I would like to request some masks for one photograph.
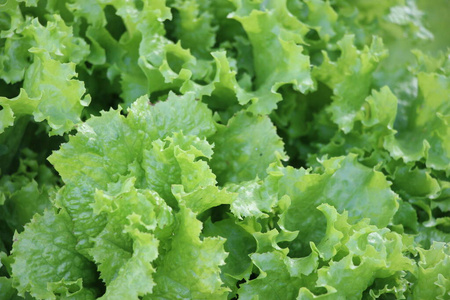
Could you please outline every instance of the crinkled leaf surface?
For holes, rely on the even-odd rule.
[[[281,214],[280,225],[289,230],[300,230],[298,238],[303,246],[311,241],[317,242],[324,236],[323,226],[318,226],[319,222],[325,226],[325,221],[316,207],[324,202],[334,206],[340,211],[347,210],[353,219],[369,218],[372,224],[383,227],[388,225],[398,207],[397,195],[390,189],[390,185],[383,174],[366,167],[357,162],[355,154],[344,157],[334,158],[322,162],[323,174],[291,173],[294,177],[285,176],[279,180],[279,196],[286,194],[291,198],[291,205]]]
[[[420,260],[418,264],[417,277],[417,281],[413,287],[413,296],[419,298],[423,298],[446,299],[450,294],[450,282],[449,278],[450,274],[449,269],[448,243],[433,243],[429,250],[420,249]]]
[[[418,83],[421,96],[411,112],[410,116],[410,125],[407,130],[399,131],[398,136],[392,136],[385,142],[385,146],[394,158],[401,158],[406,162],[419,160],[425,158],[427,166],[431,168],[448,172],[450,157],[449,131],[450,93],[450,80],[448,76],[432,73],[418,73]]]
[[[274,127],[269,118],[252,114],[247,112],[240,112],[231,119],[226,126],[218,126],[218,132],[209,139],[215,145],[215,149],[211,164],[213,172],[217,175],[219,183],[223,184],[226,182],[236,182],[252,180],[258,176],[263,179],[266,174],[266,169],[270,163],[274,162],[284,157],[283,143],[276,133]]]
[[[449,127],[448,104],[450,65],[446,48],[449,6],[445,0],[346,1],[338,0],[197,0],[87,1],[2,0],[0,10],[0,298],[15,299],[165,299],[449,299],[448,244],[450,240]]]
[[[187,208],[181,206],[179,212],[175,215],[176,227],[174,231],[174,235],[171,241],[171,249],[160,259],[156,262],[157,268],[157,272],[155,276],[156,287],[154,293],[155,297],[160,298],[185,299],[185,298],[200,299],[227,299],[227,289],[222,287],[222,282],[220,278],[220,266],[224,264],[227,254],[224,250],[224,239],[207,237],[200,241],[199,235],[202,227],[201,222],[196,219],[194,213]]]
[[[16,241],[13,247],[13,257],[15,261],[12,265],[12,273],[16,287],[22,296],[26,290],[34,297],[42,299],[56,299],[56,295],[67,296],[79,294],[79,298],[94,299],[97,292],[95,288],[97,277],[95,265],[75,250],[76,239],[72,232],[72,223],[69,215],[64,211],[56,212],[49,210],[42,215],[36,215],[33,219],[25,228],[24,232],[15,237]]]

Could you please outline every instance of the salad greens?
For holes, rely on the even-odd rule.
[[[373,2],[361,0],[94,0],[0,0],[0,299],[406,299],[450,299],[450,54],[449,50],[450,6],[448,1],[402,0]]]

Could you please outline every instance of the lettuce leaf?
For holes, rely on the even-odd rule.
[[[269,118],[244,112],[240,112],[230,119],[227,126],[218,126],[217,134],[211,137],[211,142],[215,144],[215,151],[211,162],[211,166],[220,183],[231,182],[236,182],[252,180],[257,176],[263,179],[266,175],[266,169],[271,163],[284,158],[283,144],[277,134]]]
[[[281,95],[277,92],[278,88],[284,84],[292,84],[294,89],[304,93],[314,89],[314,83],[311,77],[309,58],[303,54],[303,48],[297,44],[303,43],[303,37],[308,30],[306,26],[287,11],[286,1],[270,1],[260,5],[251,3],[251,1],[245,0],[241,1],[234,1],[238,9],[231,16],[241,23],[248,36],[253,49],[253,54],[255,73],[255,91],[250,93],[248,97],[238,100],[242,105],[251,101],[249,110],[258,114],[267,114],[276,108],[276,103],[281,100]]]
[[[354,220],[368,218],[372,224],[381,227],[388,226],[398,207],[397,195],[390,190],[390,185],[383,174],[357,163],[355,154],[344,157],[337,157],[322,162],[323,168],[323,174],[309,174],[305,172],[288,173],[278,181],[278,196],[286,194],[291,198],[291,205],[280,216],[280,226],[288,230],[300,230],[298,238],[299,248],[292,250],[304,252],[310,241],[317,242],[323,237],[325,221],[316,209],[319,204],[326,203],[332,205],[340,211],[346,210]]]
[[[0,299],[377,299],[447,299],[449,295],[450,190],[449,83],[450,66],[445,31],[449,6],[442,1],[404,0],[372,2],[361,0],[220,0],[212,2],[197,0],[114,0],[86,1],[2,0],[0,10]]]
[[[392,136],[386,140],[385,146],[394,158],[401,158],[406,162],[413,161],[417,161],[423,158],[425,159],[427,167],[438,170],[449,171],[448,160],[450,156],[448,152],[449,147],[448,140],[449,133],[448,118],[450,109],[448,92],[450,87],[450,81],[448,76],[432,73],[419,73],[417,77],[419,89],[421,96],[418,100],[415,107],[422,107],[422,109],[412,112],[410,116],[410,124],[407,131],[400,131],[397,137]]]
[[[95,265],[80,254],[75,251],[76,239],[72,232],[70,215],[64,211],[57,212],[50,210],[40,215],[36,215],[26,227],[22,234],[16,236],[12,252],[14,258],[14,262],[11,267],[15,285],[20,295],[24,295],[25,291],[29,292],[31,296],[41,299],[56,299],[56,294],[65,297],[76,296],[81,298],[92,299],[99,293],[95,287],[97,281],[97,277]]]
[[[429,297],[437,299],[444,299],[450,295],[449,268],[448,244],[442,243],[433,243],[429,250],[419,250],[420,256],[420,260],[418,264],[417,275],[417,281],[413,287],[413,296],[419,298],[424,297],[428,298]]]
[[[181,206],[179,211],[175,216],[176,223],[174,233],[175,237],[171,240],[171,248],[157,263],[158,267],[158,271],[155,275],[156,286],[154,296],[160,298],[166,298],[181,299],[185,298],[202,299],[227,299],[227,289],[222,286],[222,282],[220,278],[220,270],[219,266],[225,264],[225,258],[228,256],[223,247],[225,240],[221,238],[213,237],[207,237],[200,241],[199,236],[201,229],[201,222],[196,219],[194,213],[187,208]]]

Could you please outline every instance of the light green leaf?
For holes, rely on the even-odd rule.
[[[254,253],[256,249],[256,245],[254,237],[247,231],[231,218],[229,219],[224,219],[220,221],[212,223],[210,219],[205,222],[204,223],[203,235],[210,237],[219,236],[226,239],[224,246],[225,251],[229,253],[225,261],[225,265],[221,266],[222,278],[230,289],[235,290],[237,289],[236,285],[237,281],[243,278],[249,279],[247,278],[251,275],[252,263],[249,254]]]
[[[370,47],[366,47],[361,51],[354,46],[354,36],[347,35],[337,43],[342,55],[335,62],[331,61],[327,53],[323,51],[324,60],[321,66],[314,69],[313,74],[316,79],[324,83],[333,90],[334,94],[332,103],[328,109],[332,116],[332,119],[346,134],[352,130],[355,120],[363,104],[365,99],[369,94],[372,81],[372,75],[377,67],[380,60],[386,55],[386,51],[382,43],[382,39],[374,38]]]
[[[70,137],[69,142],[61,146],[60,150],[53,153],[49,159],[61,176],[66,185],[60,192],[57,202],[59,206],[65,207],[72,216],[74,223],[74,232],[79,240],[77,249],[83,252],[91,246],[90,237],[96,236],[107,225],[103,215],[94,216],[90,205],[94,202],[93,195],[95,189],[107,190],[108,183],[117,182],[121,176],[136,178],[136,187],[143,189],[152,189],[159,193],[166,201],[175,207],[177,202],[171,192],[171,184],[186,184],[186,191],[189,192],[197,186],[186,177],[191,170],[183,170],[183,180],[180,167],[176,159],[177,151],[183,150],[189,152],[191,162],[199,157],[211,157],[211,146],[203,139],[213,133],[215,129],[211,113],[205,106],[188,95],[181,97],[171,96],[167,101],[151,106],[145,97],[138,99],[130,109],[127,117],[120,115],[120,110],[103,112],[101,117],[93,117],[79,127],[77,135]],[[199,171],[208,172],[207,184],[213,184],[214,176],[209,169],[205,169],[204,163],[200,160],[193,163]],[[181,130],[187,135],[179,134],[165,140],[164,139]],[[205,173],[197,177],[204,181]],[[198,185],[206,185],[200,181]]]
[[[12,126],[14,123],[14,119],[15,119],[13,110],[12,110],[10,106],[6,104],[3,104],[0,108],[2,108],[0,111],[0,134],[4,132],[5,128]]]
[[[203,212],[213,207],[225,204],[232,204],[235,200],[237,196],[235,193],[232,193],[225,189],[220,189],[214,185],[204,186],[206,187],[201,187],[191,192],[187,193],[183,190],[182,185],[173,185],[172,188],[172,192],[177,199],[178,202],[181,203],[192,210],[194,212],[198,214]]]
[[[106,292],[101,298],[108,299],[135,299],[146,294],[151,293],[154,285],[153,278],[154,269],[150,263],[158,257],[158,241],[152,233],[157,227],[162,228],[172,222],[171,210],[158,195],[147,190],[139,191],[134,188],[134,179],[129,179],[110,186],[108,192],[96,191],[96,201],[93,205],[95,214],[101,213],[106,214],[107,224],[101,233],[94,239],[95,245],[90,251],[101,273],[101,277],[106,284]]]
[[[259,114],[268,114],[277,107],[277,102],[281,101],[281,95],[277,93],[278,88],[284,84],[292,84],[294,89],[304,93],[314,89],[314,83],[311,77],[309,57],[303,54],[303,48],[297,44],[303,43],[303,36],[308,31],[307,26],[302,23],[289,12],[286,6],[286,1],[267,1],[259,5],[246,0],[235,1],[238,10],[231,16],[241,23],[248,36],[253,49],[253,54],[255,73],[255,90],[244,96],[238,98],[241,106],[250,102],[249,111]]]
[[[448,126],[450,110],[450,77],[434,73],[419,73],[418,80],[419,90],[421,94],[420,98],[414,104],[409,116],[409,128],[399,131],[398,135],[389,136],[385,141],[384,146],[390,153],[396,159],[402,158],[404,162],[418,161],[424,158],[426,162],[427,167],[448,172],[449,171],[450,151],[450,127]]]
[[[260,254],[256,253],[251,255],[253,263],[259,268],[261,273],[257,279],[252,280],[245,284],[239,289],[239,299],[279,299],[281,294],[286,299],[294,299],[297,295],[302,282],[302,280],[298,277],[291,277],[289,271],[289,263],[290,259],[282,253],[274,251]]]
[[[30,25],[24,28],[20,34],[31,39],[31,47],[44,50],[49,53],[52,59],[60,61],[61,63],[72,62],[77,64],[83,61],[89,53],[88,45],[82,38],[73,36],[73,27],[67,26],[61,16],[56,14],[49,17],[50,20],[47,23],[45,27],[40,24],[37,18],[31,20]]]
[[[37,154],[28,149],[24,149],[21,153],[18,167],[12,175],[3,175],[0,179],[0,217],[1,223],[0,248],[10,249],[13,239],[14,232],[22,232],[25,224],[29,222],[36,213],[42,214],[44,210],[53,206],[51,201],[58,187],[59,179],[48,166],[38,161]]]
[[[327,290],[326,294],[318,296],[317,298],[334,299],[360,299],[363,293],[375,281],[385,278],[389,278],[391,283],[405,284],[405,271],[414,272],[414,261],[408,257],[404,253],[412,250],[412,238],[400,235],[385,228],[380,229],[376,226],[370,225],[368,219],[353,224],[349,221],[347,212],[339,214],[334,207],[323,203],[318,209],[325,214],[327,221],[327,228],[326,235],[317,246],[319,255],[326,261],[324,266],[317,271],[318,277],[316,285]],[[311,299],[316,298],[310,291],[302,288],[298,299]],[[399,290],[403,290],[400,285]],[[352,284],[348,285],[351,280]]]
[[[335,28],[338,15],[334,10],[328,1],[316,0],[307,0],[303,2],[307,4],[309,11],[306,22],[305,23],[315,29],[316,29],[320,37],[326,42],[331,38],[336,35]]]
[[[286,193],[291,199],[291,205],[281,214],[280,223],[283,228],[293,231],[300,230],[298,240],[304,248],[310,241],[317,242],[324,237],[325,220],[316,208],[320,204],[327,203],[336,207],[339,212],[347,210],[352,219],[368,218],[372,224],[383,227],[388,225],[398,208],[397,195],[391,191],[390,184],[382,173],[366,167],[358,163],[355,155],[351,154],[345,157],[337,157],[322,162],[323,168],[323,174],[291,174],[296,177],[281,178],[279,182],[279,197]],[[305,249],[294,249],[304,253]]]
[[[61,63],[51,58],[48,53],[42,50],[33,47],[32,51],[35,57],[32,65],[26,70],[23,89],[17,98],[9,99],[4,97],[0,97],[0,105],[6,104],[10,106],[16,117],[25,114],[32,114],[37,122],[47,120],[49,125],[52,129],[51,134],[62,134],[72,129],[75,124],[80,122],[80,115],[83,107],[88,105],[90,101],[90,97],[84,95],[86,91],[82,82],[72,78],[76,75],[74,63]]]
[[[365,101],[367,105],[362,107],[362,111],[364,112],[364,117],[362,117],[362,122],[364,126],[371,127],[376,126],[374,125],[382,126],[389,130],[393,131],[394,122],[397,112],[397,99],[393,93],[391,92],[389,88],[385,86],[386,87],[381,88],[380,91],[373,90],[371,95],[366,98]]]
[[[208,237],[201,240],[199,238],[202,226],[201,222],[196,219],[194,213],[186,207],[180,206],[180,211],[175,215],[176,225],[169,252],[156,262],[157,273],[154,276],[156,284],[152,297],[160,298],[181,299],[185,298],[200,299],[226,299],[228,289],[222,286],[222,282],[220,278],[220,266],[225,264],[225,259],[228,255],[224,250],[225,239]]]
[[[252,217],[261,218],[268,217],[267,213],[271,212],[273,207],[277,204],[278,200],[277,193],[270,188],[270,183],[266,180],[255,179],[255,180],[244,182],[237,184],[231,184],[227,185],[227,189],[237,193],[237,198],[231,205],[231,212],[237,217],[241,219],[245,217]]]
[[[22,298],[17,296],[17,290],[13,287],[13,283],[11,278],[9,278],[1,276],[0,279],[0,291],[1,289],[2,293],[0,296],[0,300],[7,300],[24,299]]]
[[[94,299],[97,292],[94,287],[97,279],[95,266],[83,256],[75,251],[76,239],[72,232],[70,216],[64,211],[57,212],[47,211],[42,215],[36,215],[26,227],[23,233],[16,235],[12,253],[14,260],[12,267],[12,276],[20,296],[27,291],[34,297],[41,299],[56,299],[58,295],[65,296],[76,295],[84,299]]]
[[[244,111],[237,114],[228,122],[227,126],[218,126],[218,132],[209,139],[215,146],[215,151],[211,163],[211,168],[217,176],[218,182],[222,184],[226,182],[238,182],[252,180],[258,176],[263,179],[266,175],[266,169],[271,163],[284,158],[283,143],[276,133],[275,129],[268,117],[260,116],[256,116]]]
[[[120,115],[119,111],[104,112],[101,117],[93,117],[79,127],[78,134],[70,138],[69,143],[62,146],[60,150],[54,153],[49,159],[66,183],[70,181],[88,177],[100,186],[104,186],[105,179],[117,174],[124,174],[128,172],[129,165],[135,161],[141,161],[145,149],[152,149],[151,143],[158,139],[163,139],[175,132],[182,131],[186,135],[196,135],[200,137],[210,136],[215,130],[211,112],[201,103],[194,100],[192,96],[177,97],[173,95],[165,102],[161,102],[152,107],[145,97],[138,99],[131,108],[127,119]],[[82,170],[81,166],[89,167]]]
[[[101,214],[106,215],[107,224],[98,236],[94,237],[94,246],[89,251],[97,264],[102,278],[106,284],[106,292],[103,296],[106,300],[111,298],[118,299],[138,299],[138,297],[152,292],[154,284],[152,275],[155,271],[150,263],[158,257],[158,241],[153,232],[157,235],[168,229],[173,221],[171,210],[156,193],[148,190],[137,190],[134,186],[135,178],[121,179],[117,183],[109,184],[108,191],[97,190],[95,194],[95,202],[92,206],[95,214]]]
[[[144,151],[142,167],[145,173],[145,186],[157,191],[173,208],[177,206],[174,196],[179,196],[179,199],[183,194],[192,192],[200,188],[205,188],[216,184],[215,176],[210,169],[207,163],[197,158],[211,157],[211,146],[206,140],[202,140],[197,137],[191,136],[184,137],[181,133],[174,134],[173,138],[168,138],[164,141],[158,140],[152,143],[152,149]],[[200,209],[204,209],[203,205],[209,205],[207,199],[202,200],[203,204],[190,202],[195,200],[191,198],[193,200],[187,200],[190,206],[196,206]],[[183,186],[176,189],[172,192],[172,187],[176,184],[182,184]],[[196,198],[195,194],[190,196]]]
[[[432,243],[430,250],[419,249],[420,256],[420,260],[418,264],[417,275],[417,282],[413,285],[412,292],[413,297],[420,299],[439,299],[444,300],[450,296],[450,262],[449,243]]]
[[[215,35],[217,28],[212,26],[213,15],[208,11],[201,10],[200,5],[201,1],[193,0],[187,1],[175,1],[173,7],[179,12],[179,21],[174,31],[176,37],[180,40],[183,47],[192,51],[192,53],[198,57],[207,57],[215,41]]]

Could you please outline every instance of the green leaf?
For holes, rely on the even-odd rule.
[[[16,118],[25,114],[29,114],[34,116],[35,121],[40,122],[46,120],[51,128],[51,134],[62,134],[72,129],[75,124],[81,122],[80,115],[83,108],[89,104],[90,100],[90,96],[84,96],[86,91],[82,82],[72,78],[76,75],[74,63],[61,63],[51,58],[48,53],[43,50],[34,48],[31,50],[34,55],[34,63],[26,70],[23,88],[18,96],[12,99],[0,97],[0,105],[8,104],[13,111]]]
[[[212,223],[209,218],[204,224],[203,234],[208,237],[220,236],[226,239],[224,246],[225,251],[229,253],[225,261],[225,265],[221,266],[221,278],[232,291],[236,292],[237,288],[237,282],[243,278],[248,279],[251,273],[252,267],[252,262],[249,256],[250,254],[255,252],[256,248],[255,240],[253,236],[236,222],[233,218],[231,218]]]
[[[178,27],[175,27],[174,33],[184,48],[191,50],[194,55],[202,57],[207,57],[209,54],[211,49],[215,42],[215,32],[217,28],[212,26],[213,15],[207,10],[201,10],[200,5],[201,1],[192,0],[187,1],[175,1],[173,7],[179,12],[179,22],[177,22]]]
[[[319,255],[326,261],[324,266],[317,271],[318,277],[316,285],[326,289],[327,293],[321,296],[337,299],[352,299],[361,298],[362,294],[378,278],[390,278],[390,282],[397,282],[404,284],[402,280],[405,276],[405,271],[414,271],[414,261],[407,257],[403,252],[412,251],[412,238],[403,236],[384,228],[380,229],[376,226],[370,225],[368,218],[352,225],[349,221],[347,212],[339,214],[334,207],[323,203],[318,209],[325,214],[327,221],[326,235],[317,246]],[[315,298],[308,289],[301,289],[298,299],[310,299]],[[351,281],[351,285],[346,284]]]
[[[417,275],[417,282],[413,285],[412,292],[413,297],[417,298],[442,299],[446,299],[450,294],[450,256],[448,243],[432,243],[430,250],[419,249],[420,256],[420,260],[418,264]]]
[[[204,186],[206,187],[200,187],[191,192],[187,193],[184,190],[182,185],[173,185],[172,188],[172,192],[177,199],[178,202],[183,204],[194,212],[199,214],[213,207],[225,204],[232,204],[235,200],[237,196],[236,194],[224,189],[220,189],[214,185]]]
[[[279,299],[280,295],[287,299],[294,299],[297,295],[302,282],[300,278],[296,277],[291,277],[289,271],[289,263],[290,259],[283,254],[275,251],[260,254],[256,253],[251,255],[253,263],[257,266],[261,273],[257,279],[250,281],[242,286],[239,290],[240,299],[252,299],[264,297],[264,299]]]
[[[372,75],[377,67],[380,60],[386,55],[386,51],[383,46],[382,40],[378,38],[374,38],[370,47],[365,46],[362,51],[358,50],[354,45],[354,36],[347,35],[337,43],[342,55],[335,62],[331,61],[327,53],[323,51],[324,60],[320,67],[313,68],[313,74],[316,79],[324,83],[333,90],[334,94],[332,103],[328,109],[332,116],[332,119],[345,134],[352,130],[355,120],[363,104],[365,99],[369,94],[372,82]]]
[[[307,0],[303,2],[307,4],[309,11],[307,19],[305,23],[316,30],[321,38],[325,41],[327,41],[336,35],[336,30],[334,27],[336,26],[336,22],[338,18],[338,14],[334,10],[328,1],[316,0]]]
[[[304,247],[308,245],[309,241],[318,242],[324,235],[325,220],[316,207],[323,203],[327,203],[336,207],[340,213],[346,209],[352,219],[368,218],[371,223],[382,228],[388,225],[398,208],[397,195],[391,191],[389,183],[383,174],[358,163],[355,155],[351,154],[345,157],[336,157],[322,162],[323,174],[294,173],[279,180],[279,196],[286,194],[291,198],[291,205],[280,215],[280,225],[284,228],[292,231],[299,230],[298,242]],[[294,250],[303,252],[306,250],[301,248]]]
[[[308,31],[307,26],[302,23],[289,12],[286,6],[286,1],[267,1],[262,5],[245,0],[234,1],[239,9],[231,16],[241,23],[247,34],[253,50],[254,65],[256,78],[254,83],[255,89],[244,97],[239,97],[239,103],[243,105],[250,102],[248,110],[257,114],[268,114],[277,107],[277,102],[281,101],[281,95],[277,93],[278,88],[284,84],[292,84],[295,90],[305,93],[314,89],[314,83],[311,77],[309,57],[303,54],[303,47],[297,44],[303,43],[303,36]]]
[[[228,255],[224,250],[225,239],[208,237],[200,240],[199,236],[202,228],[201,222],[196,219],[194,213],[184,206],[180,206],[180,211],[175,215],[176,225],[171,243],[171,248],[162,258],[157,260],[156,264],[157,272],[154,277],[156,284],[152,297],[161,298],[181,299],[185,298],[202,299],[226,299],[228,289],[222,286],[222,282],[220,278],[220,266],[225,264],[225,259]]]
[[[231,184],[227,185],[227,189],[237,193],[237,198],[231,205],[231,212],[237,217],[241,219],[245,217],[250,217],[263,218],[269,216],[265,213],[270,213],[278,200],[276,192],[271,190],[271,188],[266,180],[255,179],[251,181],[243,182],[239,184]]]
[[[73,36],[73,29],[71,26],[67,26],[61,16],[56,14],[49,17],[46,27],[42,26],[37,18],[31,20],[30,25],[26,26],[21,33],[25,38],[30,38],[32,48],[41,49],[50,54],[51,58],[59,61],[63,63],[72,62],[77,64],[83,61],[89,53],[88,45],[82,38]]]
[[[36,215],[30,223],[26,225],[23,233],[16,235],[12,253],[14,260],[12,267],[12,277],[20,295],[27,291],[34,297],[42,299],[56,299],[58,295],[63,297],[74,296],[87,299],[94,299],[97,292],[95,288],[97,278],[95,266],[84,257],[75,251],[76,240],[72,232],[70,216],[64,210],[58,213],[47,211],[42,215]]]
[[[24,299],[22,298],[17,297],[17,290],[13,287],[12,283],[13,284],[11,279],[6,277],[0,277],[0,289],[2,292],[1,296],[0,294],[0,299],[3,300]]]
[[[12,126],[14,123],[14,113],[10,106],[6,104],[4,104],[1,106],[2,110],[0,110],[0,134],[4,132],[5,128]]]
[[[160,140],[156,140],[152,145],[152,149],[144,152],[142,167],[145,172],[145,186],[149,187],[157,192],[173,207],[177,206],[175,198],[180,202],[185,201],[187,206],[199,211],[203,211],[224,201],[224,203],[231,203],[233,197],[228,197],[226,192],[221,192],[215,187],[216,181],[214,175],[206,162],[199,158],[211,157],[212,151],[212,147],[206,140],[202,140],[197,137],[191,136],[186,137],[181,134],[174,133],[173,138],[166,138],[164,142]],[[208,192],[214,193],[209,195]]]
[[[450,158],[449,150],[450,146],[449,142],[450,132],[448,124],[449,120],[450,106],[450,77],[434,73],[419,73],[418,80],[419,90],[421,94],[420,98],[414,104],[409,116],[409,128],[399,131],[397,136],[389,136],[386,140],[384,146],[395,159],[402,158],[404,162],[417,161],[425,159],[427,167],[448,172],[449,168],[448,162]]]
[[[404,201],[400,201],[399,204],[399,208],[395,215],[394,214],[393,222],[394,224],[398,224],[404,226],[402,227],[407,229],[414,231],[412,232],[417,232],[418,230],[418,221],[417,214],[413,206],[409,203]]]
[[[238,84],[236,77],[237,72],[232,64],[233,62],[227,55],[227,53],[223,51],[219,51],[211,53],[215,61],[216,71],[214,78],[210,84],[213,88],[210,95],[206,94],[202,96],[202,101],[208,104],[208,106],[216,111],[230,111],[229,114],[234,114],[233,108],[235,110],[240,108],[238,101],[238,96],[245,95],[245,91]],[[231,117],[227,115],[224,119],[227,120]]]
[[[1,190],[9,184],[16,184],[20,186],[11,194],[6,191],[4,192],[7,196],[5,204],[0,211],[0,215],[4,217],[8,216],[8,225],[14,230],[22,231],[24,225],[30,221],[32,216],[36,213],[42,213],[46,207],[47,209],[52,205],[48,197],[54,193],[54,187],[39,186],[35,180],[22,180],[18,182],[8,182],[7,177],[3,177],[1,181],[2,186]]]
[[[214,124],[211,113],[204,104],[195,101],[191,95],[180,97],[173,95],[165,102],[160,102],[154,106],[150,105],[145,97],[138,99],[131,108],[127,118],[122,117],[119,111],[104,112],[101,117],[93,117],[79,127],[77,135],[70,138],[69,143],[62,146],[60,150],[54,153],[49,159],[66,183],[70,181],[82,178],[89,178],[101,186],[113,175],[125,174],[131,163],[142,160],[144,149],[152,149],[151,143],[158,139],[163,139],[175,132],[182,131],[186,135],[196,135],[201,138],[211,135],[215,130]],[[89,166],[83,170],[80,166]]]
[[[263,179],[266,175],[266,169],[271,163],[284,158],[283,143],[276,133],[275,129],[268,117],[260,116],[256,116],[244,111],[237,114],[228,122],[227,126],[218,126],[218,132],[209,139],[215,146],[215,151],[211,163],[211,167],[213,171],[217,176],[218,182],[222,184],[226,182],[238,182],[252,180],[258,176]]]
[[[171,184],[186,184],[186,193],[197,187],[187,176],[191,169],[181,171],[180,166],[176,158],[178,151],[183,150],[194,156],[188,159],[203,175],[195,175],[203,182],[196,182],[201,186],[206,186],[204,175],[208,174],[207,184],[214,184],[214,176],[201,161],[192,162],[198,157],[211,157],[211,146],[203,139],[213,133],[215,129],[211,113],[205,105],[188,95],[181,97],[171,96],[167,101],[151,106],[145,97],[138,99],[130,109],[127,118],[120,115],[120,111],[103,112],[101,117],[93,117],[79,127],[77,135],[70,137],[69,142],[61,146],[60,150],[53,153],[49,159],[61,176],[66,185],[59,193],[58,205],[66,208],[73,218],[75,234],[79,240],[77,249],[84,252],[91,244],[90,237],[97,236],[107,223],[102,215],[94,216],[90,205],[94,202],[93,195],[95,189],[107,190],[108,183],[115,182],[122,176],[136,178],[136,187],[144,189],[152,189],[159,193],[170,205],[176,207],[176,202],[171,190]],[[171,138],[172,133],[182,131],[187,135],[178,134]]]
[[[58,177],[54,175],[50,168],[38,161],[37,154],[28,149],[24,149],[20,158],[18,167],[12,175],[5,175],[0,178],[0,216],[2,232],[0,239],[0,248],[5,245],[9,252],[13,239],[14,232],[22,232],[24,225],[30,221],[35,213],[43,213],[46,208],[50,208],[52,204],[51,200],[56,192],[58,181]]]
[[[427,227],[422,224],[419,224],[419,231],[418,229],[419,234],[415,237],[415,241],[422,247],[425,249],[429,249],[433,243],[437,242],[450,243],[450,234],[446,232],[444,232],[433,226],[437,225],[432,222],[432,224],[431,222],[432,227]]]
[[[106,292],[102,297],[106,299],[135,299],[146,294],[151,293],[154,285],[153,278],[154,269],[150,263],[158,257],[158,240],[152,233],[157,227],[162,229],[173,221],[170,208],[153,192],[147,190],[139,191],[134,188],[134,179],[128,179],[109,186],[108,192],[96,191],[96,201],[93,205],[95,214],[103,213],[107,215],[107,224],[101,233],[94,239],[95,245],[90,251],[101,273],[101,277],[106,284]]]
[[[393,183],[393,188],[402,192],[402,194],[404,193],[410,197],[425,197],[436,198],[439,193],[440,193],[441,189],[437,180],[431,176],[430,172],[427,170],[416,168],[411,164],[406,165],[401,165],[397,168],[393,174],[394,178]]]

